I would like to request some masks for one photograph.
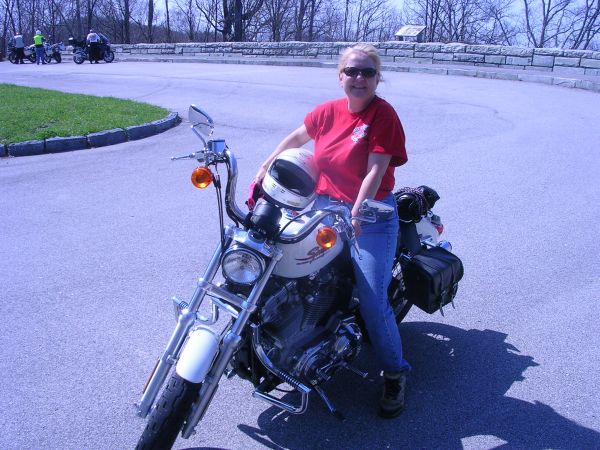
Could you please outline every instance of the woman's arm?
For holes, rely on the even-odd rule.
[[[260,167],[254,179],[254,182],[260,183],[264,177],[267,169],[273,160],[284,150],[291,148],[297,148],[307,143],[311,139],[304,124],[291,133],[280,142],[274,151],[265,161]]]
[[[369,153],[366,176],[363,180],[356,199],[352,209],[352,216],[354,217],[359,215],[359,209],[362,202],[366,199],[373,199],[375,196],[380,186],[383,177],[388,167],[391,160],[391,155],[379,153]],[[360,223],[357,219],[352,221],[357,236],[359,236],[361,232]]]

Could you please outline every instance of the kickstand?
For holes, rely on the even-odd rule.
[[[313,386],[313,388],[318,394],[325,404],[328,410],[337,418],[342,421],[346,420],[344,415],[338,410],[335,407],[329,399],[322,388],[319,386]]]

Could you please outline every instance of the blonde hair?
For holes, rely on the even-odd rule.
[[[378,51],[373,45],[365,43],[358,43],[354,45],[345,49],[342,53],[339,60],[338,67],[338,74],[341,74],[346,65],[349,58],[353,53],[363,53],[367,56],[372,60],[379,75],[381,78],[381,60],[379,56]]]

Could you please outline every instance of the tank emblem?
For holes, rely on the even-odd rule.
[[[317,246],[307,252],[307,257],[303,258],[296,258],[297,264],[298,265],[309,264],[320,258],[325,254],[326,251],[327,250]]]

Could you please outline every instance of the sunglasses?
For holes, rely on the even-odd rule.
[[[357,77],[360,74],[364,78],[372,78],[378,74],[377,70],[373,68],[367,68],[361,69],[354,67],[345,67],[342,72],[347,76],[353,78]]]

